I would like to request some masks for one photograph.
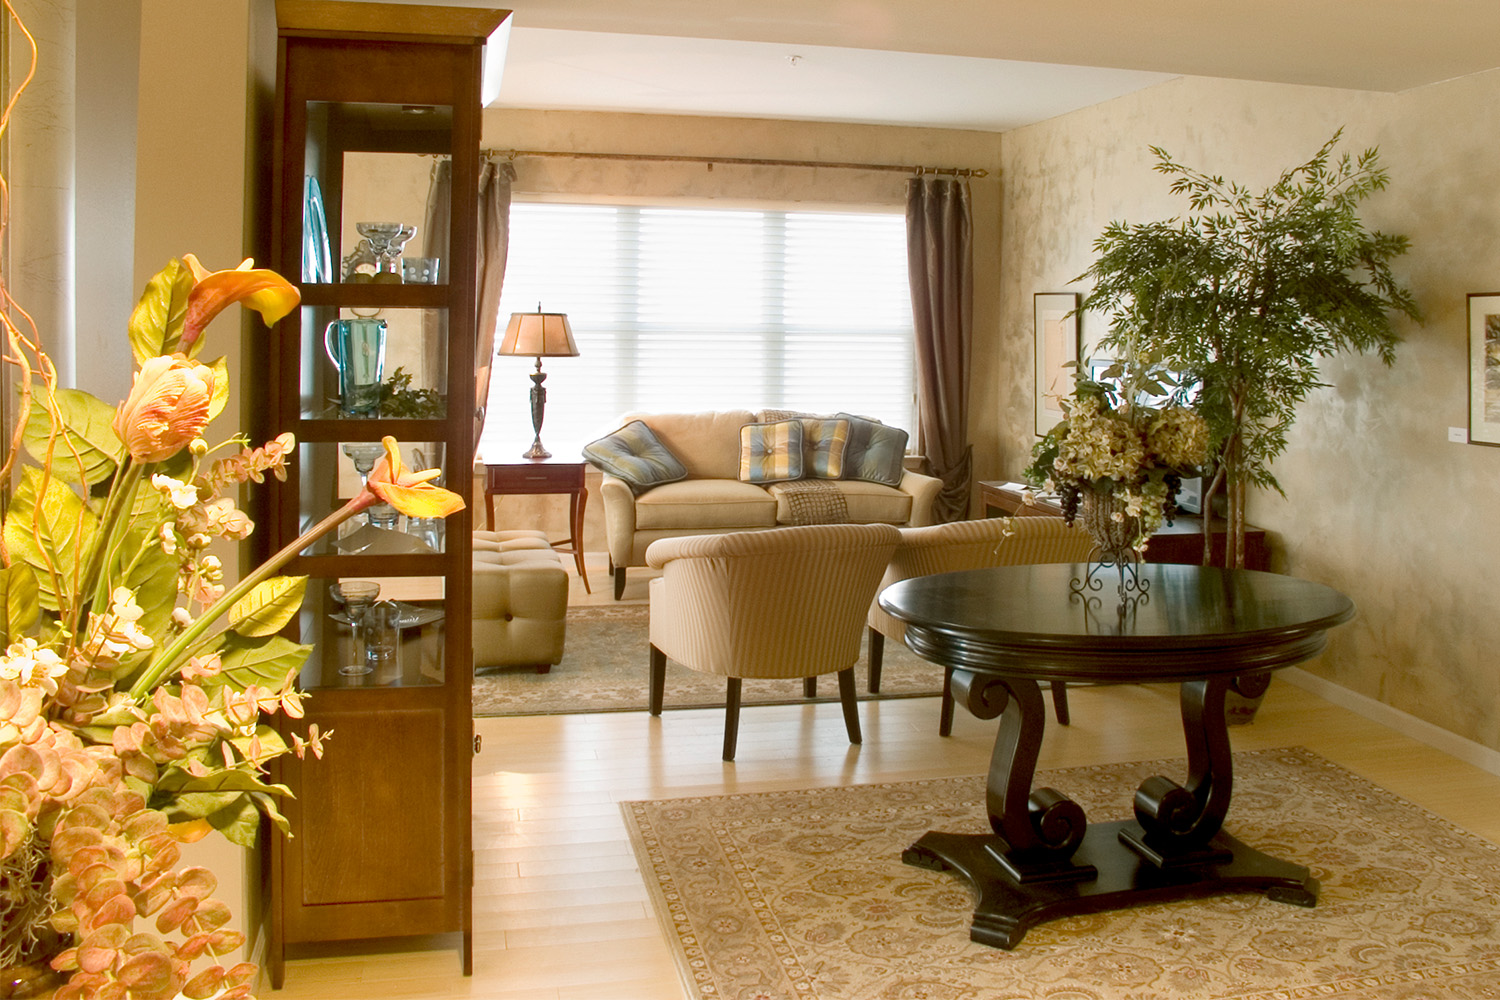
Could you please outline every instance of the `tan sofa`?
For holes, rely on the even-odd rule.
[[[619,423],[642,420],[688,471],[686,479],[655,486],[637,495],[625,481],[607,473],[602,478],[600,493],[605,513],[607,541],[616,600],[623,595],[628,567],[646,567],[646,548],[661,538],[773,528],[795,523],[784,484],[761,485],[739,480],[742,425],[758,422],[759,413],[747,409],[691,413],[628,413]],[[942,481],[906,470],[897,487],[854,479],[829,480],[844,496],[850,523],[885,523],[901,527],[931,524],[931,510]]]

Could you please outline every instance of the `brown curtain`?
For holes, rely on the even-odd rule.
[[[932,513],[936,523],[963,520],[968,512],[972,473],[967,421],[972,333],[972,222],[969,184],[966,178],[917,177],[908,182],[907,221],[908,259],[916,338],[918,402],[917,448],[926,457],[931,473],[944,481]]]
[[[508,258],[509,216],[513,182],[516,176],[513,164],[486,159],[479,172],[477,262],[478,311],[475,350],[475,413],[474,444],[477,456],[484,424],[498,321],[499,302]],[[426,255],[446,258],[446,245],[439,248],[432,245],[439,240],[446,244],[451,198],[451,161],[440,160],[433,169],[426,211],[427,233],[436,235],[429,239]],[[429,349],[435,351],[447,338],[428,336]]]

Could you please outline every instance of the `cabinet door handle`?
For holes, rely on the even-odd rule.
[[[482,746],[482,735],[476,733],[473,737],[473,754],[477,756],[481,752]]]

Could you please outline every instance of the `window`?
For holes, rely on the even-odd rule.
[[[583,444],[614,429],[624,412],[783,408],[818,412],[849,411],[913,430],[913,323],[906,266],[905,223],[902,214],[875,214],[710,210],[518,202],[512,205],[509,259],[500,307],[502,331],[511,312],[542,310],[567,313],[581,356],[543,360],[548,396],[542,439],[553,454],[574,456]],[[535,368],[521,359],[496,357],[481,451],[489,457],[519,454],[531,441],[528,376]]]

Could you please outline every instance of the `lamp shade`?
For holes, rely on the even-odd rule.
[[[498,355],[540,357],[577,356],[579,352],[567,316],[561,313],[538,312],[512,313],[497,352]]]

